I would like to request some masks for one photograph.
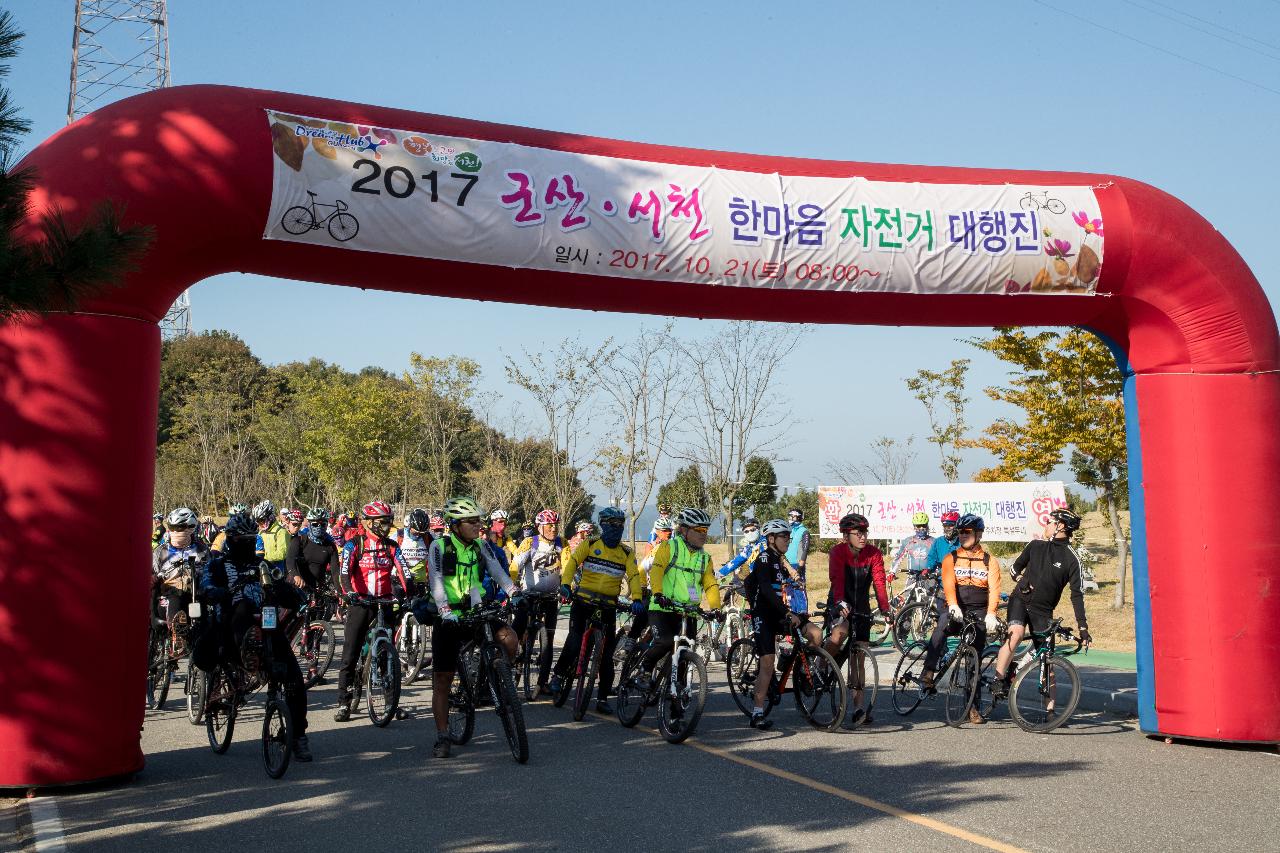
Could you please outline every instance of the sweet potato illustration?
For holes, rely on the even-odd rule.
[[[294,171],[300,171],[307,142],[307,138],[297,136],[293,129],[280,122],[272,123],[271,130],[274,150],[277,156]]]
[[[1100,261],[1095,251],[1087,246],[1081,246],[1078,258],[1073,268],[1074,276],[1085,284],[1091,283],[1096,279],[1100,265]]]

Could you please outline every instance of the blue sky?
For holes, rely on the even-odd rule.
[[[702,2],[681,4],[334,2],[169,0],[173,82],[209,82],[288,91],[526,126],[680,146],[860,161],[1109,172],[1153,183],[1196,208],[1236,246],[1275,302],[1280,262],[1265,248],[1274,242],[1268,210],[1280,194],[1280,0],[1204,4],[1185,0],[1126,0],[783,4]],[[363,291],[242,275],[223,275],[199,284],[191,293],[196,327],[232,329],[269,363],[317,356],[355,370],[369,363],[402,370],[411,351],[473,356],[484,367],[483,389],[501,413],[520,406],[533,416],[527,397],[504,381],[502,352],[539,349],[575,335],[588,344],[633,333],[648,318]],[[878,434],[925,437],[924,412],[902,383],[920,367],[943,368],[955,357],[971,357],[969,422],[976,430],[1008,412],[980,392],[1005,376],[997,361],[955,342],[969,330],[912,328],[906,314],[901,327],[814,327],[796,352],[782,378],[796,418],[779,481],[815,485],[832,459],[864,460],[866,443]],[[32,147],[65,123],[74,0],[20,0],[6,4],[29,36],[10,78],[17,100],[33,123]],[[911,475],[918,482],[939,481],[935,451],[923,446]],[[719,323],[687,319],[677,326],[684,335],[709,335]],[[338,318],[366,318],[366,334],[336,333]],[[989,463],[985,453],[969,451],[961,475]],[[845,376],[861,376],[859,395],[849,394]]]

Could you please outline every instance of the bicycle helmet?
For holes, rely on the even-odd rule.
[[[228,516],[242,513],[248,513],[249,508],[245,503],[237,502],[229,505]]]
[[[595,532],[595,525],[589,521],[586,520],[578,522],[575,528],[576,533],[589,535]]]
[[[1079,529],[1082,519],[1080,515],[1068,508],[1059,508],[1049,513],[1049,517],[1055,521],[1062,523],[1069,534]]]
[[[244,536],[258,536],[258,528],[256,524],[248,513],[241,512],[230,516],[224,529],[225,535],[229,538]]]
[[[657,506],[657,510],[660,515],[664,515],[669,516],[672,512],[670,504],[660,503]]]
[[[967,513],[959,519],[957,525],[959,529],[972,529],[978,533],[982,533],[986,527],[982,517],[971,513]]]
[[[913,526],[927,526],[930,520],[928,514],[921,511],[913,514],[912,521]]]
[[[775,535],[791,535],[791,525],[787,520],[781,519],[772,519],[764,524],[761,533],[765,538]]]
[[[550,509],[544,509],[538,513],[535,519],[536,526],[540,526],[548,524],[558,525],[560,520],[558,513]]]
[[[302,512],[297,509],[289,509],[283,511],[281,514],[285,519],[287,521],[294,524],[302,524],[304,519]]]
[[[363,506],[361,512],[362,517],[366,519],[383,518],[391,518],[393,514],[389,506],[384,502],[376,500]]]
[[[839,522],[839,530],[843,533],[851,531],[859,531],[865,533],[869,530],[869,520],[864,516],[857,513],[851,513],[842,517]]]
[[[430,529],[434,531],[441,530],[445,527],[445,521],[443,515],[440,513],[435,513],[430,516]]]
[[[413,510],[406,516],[405,523],[405,527],[413,531],[420,533],[424,533],[428,531],[430,527],[430,517],[424,509],[419,508]]]
[[[753,517],[746,517],[741,520],[741,526],[744,530],[749,527],[759,528],[759,522]]]
[[[504,521],[508,520],[508,514],[505,510],[497,509],[491,513],[489,517],[491,521]]]
[[[153,513],[153,522],[162,522],[164,518],[163,514],[159,513]]]
[[[788,518],[793,522],[798,522],[803,520],[803,514],[802,510],[796,507],[793,507],[788,510]]]
[[[184,507],[179,507],[170,512],[168,516],[164,519],[165,526],[170,529],[183,529],[196,527],[197,523],[197,519],[194,513],[191,509]]]
[[[618,507],[605,507],[599,511],[597,518],[601,525],[612,522],[619,524],[624,523],[626,518],[626,513]]]
[[[314,507],[307,512],[306,517],[307,522],[313,524],[317,523],[324,524],[328,519],[328,513],[324,508],[318,507]]]
[[[941,523],[945,525],[950,524],[954,525],[959,521],[960,517],[959,513],[955,510],[944,512],[941,516]]]
[[[276,515],[276,508],[272,501],[268,500],[264,500],[254,506],[250,514],[252,519],[258,523],[270,521]]]
[[[469,497],[454,497],[447,502],[443,514],[445,519],[452,522],[464,519],[479,518],[482,514],[478,505],[474,499]]]
[[[670,531],[674,530],[675,525],[670,518],[663,518],[659,517],[654,524],[654,530],[665,530]]]
[[[709,527],[711,523],[711,518],[706,512],[697,508],[689,507],[682,510],[677,518],[677,522],[680,526],[691,527]]]

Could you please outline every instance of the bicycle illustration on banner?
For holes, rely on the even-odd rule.
[[[288,208],[282,216],[281,225],[288,233],[297,236],[327,226],[328,233],[335,241],[346,242],[355,237],[359,230],[359,223],[355,216],[348,211],[348,205],[340,199],[331,204],[317,202],[317,193],[306,191],[310,199],[309,205],[298,205]],[[322,208],[333,208],[330,212],[322,216],[317,211]]]

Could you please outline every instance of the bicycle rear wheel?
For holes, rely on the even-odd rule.
[[[663,694],[659,702],[658,722],[660,732],[667,741],[674,744],[683,742],[694,733],[705,705],[707,681],[706,663],[696,653],[688,652],[681,656],[676,678],[676,696],[671,696],[670,681],[667,677],[661,680]],[[667,670],[671,666],[668,659]]]
[[[225,668],[220,666],[210,675],[208,693],[204,715],[208,740],[212,749],[215,754],[224,754],[230,746],[236,717],[236,698],[233,684]]]
[[[911,603],[901,610],[893,622],[892,638],[894,646],[903,654],[912,645],[918,643],[926,643],[930,638],[936,624],[936,612],[932,600]]]
[[[398,706],[401,684],[400,657],[386,637],[380,637],[371,649],[367,665],[368,715],[375,726],[384,727],[393,719]]]
[[[460,667],[455,673],[450,689],[447,727],[451,742],[460,745],[466,744],[471,738],[474,732],[475,718],[475,708],[472,696],[472,684],[470,676],[465,668]]]
[[[397,639],[397,650],[400,658],[404,684],[412,684],[423,670],[424,653],[423,649],[426,633],[424,628],[410,612],[402,623]]]
[[[753,640],[745,638],[733,643],[730,647],[726,662],[726,673],[731,694],[738,708],[750,719],[754,706],[754,692],[760,666],[759,657],[756,653]]]
[[[846,665],[846,681],[848,713],[856,717],[855,728],[871,716],[878,692],[878,664],[875,655],[868,649],[854,646],[850,651]]]
[[[947,674],[947,684],[944,702],[944,712],[946,721],[950,726],[957,727],[966,721],[969,709],[974,703],[978,680],[979,662],[977,653],[971,646],[961,645],[956,651]]]
[[[921,678],[923,670],[923,662],[927,649],[924,644],[912,644],[907,650],[897,664],[891,689],[891,698],[894,709],[900,715],[906,716],[913,712],[922,700],[921,685]]]
[[[188,659],[186,678],[184,689],[186,697],[189,719],[192,725],[199,725],[203,720],[205,700],[208,688],[207,681],[208,676]]]
[[[293,723],[287,705],[274,694],[267,700],[262,729],[262,752],[266,774],[273,779],[280,779],[288,768],[292,754],[293,734]]]
[[[517,763],[524,764],[529,760],[529,748],[524,718],[511,670],[503,651],[497,650],[491,667],[490,676],[497,698],[497,710],[502,722],[505,735],[513,757]]]
[[[622,666],[618,668],[620,673],[615,711],[621,725],[628,728],[635,726],[643,716],[647,701],[644,681],[646,680],[640,666],[641,656],[634,652],[626,655]]]
[[[306,233],[315,226],[315,219],[309,207],[299,205],[287,209],[281,219],[281,224],[285,231],[295,236]]]
[[[326,621],[315,620],[311,622],[299,632],[292,645],[304,678],[304,686],[308,689],[318,683],[327,671],[332,661],[335,645],[335,639],[332,626]]]
[[[975,694],[974,706],[984,720],[990,720],[994,714],[998,703],[994,695],[994,689],[997,679],[995,673],[995,666],[1000,646],[988,646],[981,656],[980,662],[977,688]]]
[[[584,718],[595,683],[601,656],[603,652],[603,635],[599,630],[592,628],[588,630],[585,648],[581,649],[578,665],[581,669],[581,674],[576,680],[573,707],[573,719],[578,722]]]
[[[874,646],[878,646],[890,639],[893,629],[893,618],[877,608],[871,612],[870,636],[868,641]]]
[[[832,732],[843,722],[847,699],[846,685],[840,667],[825,649],[804,647],[797,648],[797,655],[792,668],[793,693],[797,708],[805,719],[816,728]]]
[[[543,651],[546,646],[546,628],[540,622],[536,631],[529,629],[526,634],[521,661],[521,678],[525,701],[532,702],[536,697],[540,672],[540,663]]]
[[[1051,732],[1065,723],[1073,715],[1080,698],[1081,686],[1079,676],[1073,664],[1068,660],[1054,656],[1048,659],[1042,658],[1024,666],[1013,679],[1009,699],[1009,713],[1019,727],[1026,731],[1038,733]]]

